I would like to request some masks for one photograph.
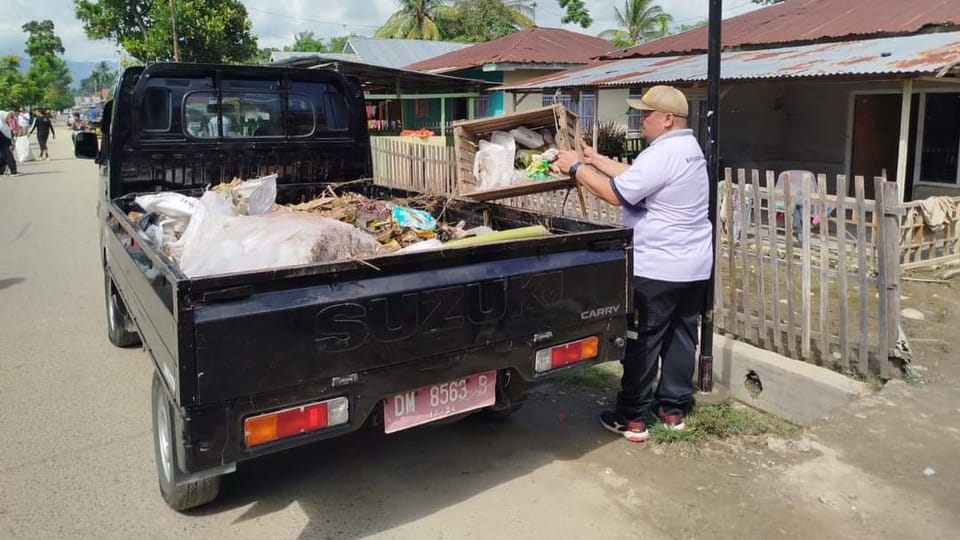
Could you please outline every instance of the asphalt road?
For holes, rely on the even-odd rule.
[[[144,350],[115,348],[107,342],[96,214],[97,177],[95,164],[73,158],[68,129],[57,126],[60,137],[51,142],[51,161],[22,163],[20,177],[0,176],[0,523],[0,538],[271,538],[636,538],[644,528],[629,518],[631,512],[607,497],[608,470],[584,458],[608,445],[621,445],[593,423],[598,406],[586,394],[571,402],[557,402],[556,395],[545,394],[510,421],[493,423],[472,419],[457,424],[420,429],[389,436],[367,433],[319,444],[240,466],[225,482],[221,498],[212,505],[184,515],[166,508],[157,491],[149,403],[152,367]]]

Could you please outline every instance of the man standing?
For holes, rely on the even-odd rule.
[[[684,418],[693,403],[698,318],[704,306],[707,282],[713,266],[712,228],[708,218],[709,198],[709,179],[703,152],[687,123],[688,104],[683,92],[668,86],[651,87],[639,100],[627,100],[628,106],[641,110],[643,135],[649,146],[628,166],[601,155],[584,143],[582,163],[574,151],[562,152],[554,164],[555,168],[570,175],[595,195],[608,203],[623,207],[623,223],[634,230],[634,311],[628,323],[628,340],[623,365],[622,389],[618,395],[615,410],[601,413],[601,423],[605,428],[638,443],[649,437],[647,426],[658,420],[671,429],[685,430]],[[655,385],[658,367],[661,372],[659,383]]]
[[[15,116],[13,112],[0,111],[0,175],[4,170],[9,167],[11,176],[18,176],[17,165],[11,150],[13,144],[14,136],[12,131],[9,126],[9,120]]]

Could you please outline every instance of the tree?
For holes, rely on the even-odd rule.
[[[120,45],[130,54],[142,62],[173,60],[173,14],[176,16],[177,41],[181,60],[187,62],[241,63],[254,59],[258,53],[256,40],[251,34],[251,24],[246,9],[240,0],[74,0],[75,14],[82,23],[87,37],[94,39],[110,39]]]
[[[505,1],[501,0],[455,0],[453,7],[458,16],[444,28],[447,39],[464,42],[485,42],[505,36],[534,25],[532,1],[526,0]]]
[[[346,36],[340,36],[334,37],[329,40],[328,51],[334,53],[342,53],[346,47],[348,41],[353,37],[360,37],[355,34],[351,34]]]
[[[20,70],[21,64],[20,58],[14,55],[0,56],[0,88],[5,89],[0,94],[0,110],[14,110],[28,102],[27,95],[29,93],[28,82]]]
[[[292,45],[284,47],[283,51],[315,52],[330,52],[327,47],[320,38],[316,38],[313,32],[300,32],[295,35],[295,39]]]
[[[708,21],[704,19],[691,24],[681,24],[677,32],[683,32],[707,25]]]
[[[668,34],[672,16],[663,11],[659,5],[653,5],[653,0],[625,0],[624,11],[615,8],[616,17],[619,28],[604,31],[598,35],[602,38],[611,40],[616,47],[620,48],[631,47],[641,42],[662,37]]]
[[[108,63],[101,61],[94,68],[90,75],[86,78],[81,80],[80,85],[80,95],[91,95],[99,93],[104,88],[109,88],[117,77],[117,73]]]
[[[26,79],[24,101],[29,104],[60,109],[68,107],[73,103],[72,96],[68,88],[72,80],[66,62],[59,55],[65,52],[61,39],[55,34],[54,22],[48,20],[42,21],[31,21],[23,25],[22,29],[27,35],[25,51],[31,59],[31,65],[26,74]]]
[[[456,19],[457,15],[455,9],[446,4],[446,0],[398,0],[401,8],[396,12],[375,32],[374,37],[383,38],[417,39],[438,40],[444,37],[441,27]]]
[[[558,0],[559,5],[565,10],[565,14],[561,19],[561,23],[565,24],[574,23],[578,24],[583,28],[587,28],[594,22],[582,0]]]

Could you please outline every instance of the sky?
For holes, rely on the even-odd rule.
[[[280,2],[273,0],[243,0],[252,21],[253,31],[261,48],[270,47],[282,48],[291,44],[297,32],[312,31],[317,36],[325,39],[352,33],[369,36],[398,8],[397,0],[287,0]],[[4,14],[0,21],[0,56],[9,54],[24,56],[24,35],[20,26],[31,20],[52,20],[66,50],[64,57],[69,60],[84,61],[116,60],[119,55],[118,47],[110,42],[89,40],[85,36],[81,25],[73,13],[73,0],[2,0]],[[558,27],[594,35],[604,30],[615,28],[614,5],[624,9],[622,0],[585,0],[586,5],[595,23],[585,30],[575,25],[560,25],[563,12],[556,0],[537,0],[536,17],[537,25],[543,27]],[[709,0],[659,0],[658,4],[673,17],[676,24],[691,24],[706,18]],[[727,0],[724,4],[724,17],[736,16],[758,8],[748,0]]]

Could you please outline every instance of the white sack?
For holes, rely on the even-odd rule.
[[[180,266],[185,275],[192,277],[229,273],[245,272],[374,256],[382,251],[382,247],[372,236],[349,224],[308,213],[277,213],[257,216],[231,216],[213,215],[203,223],[185,246]],[[198,211],[194,220],[202,213]]]
[[[276,201],[277,189],[276,181],[278,174],[270,175],[242,182],[233,188],[234,201],[241,215],[260,215],[270,213]]]
[[[35,160],[32,151],[28,137],[24,136],[16,138],[15,147],[15,158],[18,163],[22,163]]]

